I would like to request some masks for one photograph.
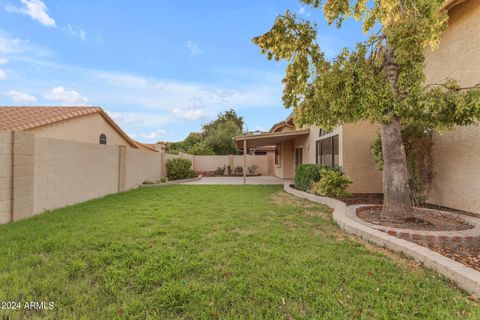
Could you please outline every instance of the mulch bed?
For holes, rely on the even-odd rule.
[[[430,247],[428,248],[464,265],[474,269],[480,271],[480,248],[466,248],[460,247],[454,248]],[[349,205],[362,204],[383,205],[383,194],[354,194],[346,198],[338,199],[348,204]],[[478,217],[478,215],[468,212],[426,203],[422,207],[430,209],[436,209],[438,210]]]
[[[474,227],[465,221],[465,220],[450,214],[443,214],[440,212],[434,212],[418,209],[413,209],[413,214],[416,218],[403,221],[399,221],[387,219],[381,217],[382,207],[380,206],[374,206],[357,209],[357,216],[364,221],[377,225],[396,228],[415,230],[438,231],[457,231],[470,229]]]
[[[430,247],[430,249],[439,253],[451,259],[461,263],[469,267],[480,271],[480,248],[454,248],[456,249],[448,248],[442,248]]]

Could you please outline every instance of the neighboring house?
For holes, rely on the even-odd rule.
[[[378,126],[367,122],[361,122],[340,126],[331,131],[326,131],[316,127],[296,128],[290,115],[285,121],[274,124],[268,133],[235,137],[235,142],[240,149],[275,145],[275,176],[287,179],[293,178],[295,167],[302,163],[317,163],[332,166],[340,166],[348,177],[353,181],[349,191],[357,193],[382,193],[382,172],[376,169],[370,146],[378,131]],[[456,128],[455,130],[435,135],[433,148],[434,168],[434,177],[428,200],[431,203],[476,213],[480,213],[480,126],[469,126]],[[439,48],[434,51],[427,50],[425,74],[427,84],[443,82],[449,78],[458,79],[463,87],[469,87],[480,84],[480,0],[457,0],[446,2],[445,8],[449,10],[449,26],[442,36]]]
[[[102,108],[96,107],[40,107],[0,106],[0,131],[24,131],[33,133],[35,136],[49,138],[82,142],[113,145],[122,145],[137,149],[144,149],[154,151],[158,151],[154,147],[132,140],[108,115]]]

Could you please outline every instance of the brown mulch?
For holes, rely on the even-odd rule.
[[[439,253],[451,259],[461,263],[469,267],[480,271],[480,248],[453,248],[455,249],[450,248],[446,248],[430,247],[430,249]]]
[[[465,221],[465,220],[453,215],[447,214],[443,214],[440,212],[434,212],[417,209],[413,209],[414,219],[409,219],[405,221],[401,221],[386,219],[381,216],[382,206],[374,206],[357,209],[357,216],[364,221],[377,225],[396,228],[416,230],[437,231],[454,231],[470,229],[474,227]]]

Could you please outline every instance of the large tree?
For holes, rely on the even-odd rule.
[[[173,153],[183,152],[196,155],[225,155],[238,153],[232,138],[243,133],[243,127],[244,123],[242,117],[237,115],[233,108],[224,112],[218,114],[217,118],[204,125],[201,132],[191,132],[184,141],[176,142],[166,142],[166,152]]]
[[[327,128],[360,120],[367,120],[380,124],[384,166],[383,173],[384,205],[382,213],[384,218],[400,220],[412,218],[411,204],[406,158],[401,136],[401,126],[417,124],[446,130],[456,125],[468,125],[480,120],[480,94],[478,90],[464,90],[453,80],[425,87],[424,67],[425,61],[424,51],[429,47],[435,48],[448,20],[447,12],[443,8],[444,0],[326,0],[300,0],[305,4],[317,8],[322,7],[327,22],[340,28],[345,18],[352,17],[361,22],[365,33],[370,34],[367,41],[358,43],[353,50],[345,49],[333,60],[326,59],[317,40],[317,25],[298,18],[289,11],[277,18],[271,30],[253,40],[270,59],[288,61],[284,80],[283,100],[285,107],[294,107],[294,119],[297,125],[315,125]]]

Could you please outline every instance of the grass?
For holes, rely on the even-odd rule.
[[[54,310],[34,311],[0,310],[0,317],[58,319],[350,319],[479,319],[480,305],[467,299],[465,294],[436,274],[420,267],[411,261],[348,237],[336,227],[325,207],[294,198],[282,192],[279,186],[173,186],[165,188],[144,188],[45,213],[32,219],[0,226],[0,301],[54,301]]]

